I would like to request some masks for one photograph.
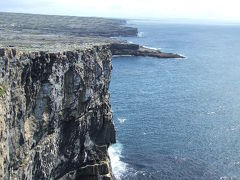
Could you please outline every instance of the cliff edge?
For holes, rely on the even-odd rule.
[[[111,168],[111,164],[107,150],[110,145],[116,142],[116,133],[114,127],[110,102],[109,88],[112,66],[112,55],[148,56],[162,58],[183,58],[176,54],[162,52],[108,37],[115,36],[133,36],[137,34],[137,28],[124,26],[126,20],[63,16],[55,16],[24,14],[0,13],[0,142],[0,179],[9,180],[9,179],[30,180],[60,179],[65,180],[75,179],[92,180],[109,180],[114,179]]]
[[[126,26],[126,20],[120,19],[89,17],[63,16],[51,15],[28,14],[0,12],[0,47],[14,47],[20,50],[27,51],[47,51],[52,52],[61,51],[74,50],[80,46],[85,47],[95,45],[103,45],[107,44],[109,45],[113,55],[149,56],[159,58],[184,58],[183,56],[176,54],[163,52],[149,48],[144,47],[137,44],[132,44],[116,38],[111,38],[109,37],[130,36],[137,36],[138,32],[138,28]]]
[[[92,48],[58,53],[37,52],[29,53],[19,52],[11,48],[0,49],[0,119],[0,179],[108,179],[112,179],[111,166],[107,150],[110,144],[115,143],[115,131],[113,123],[111,107],[109,103],[109,86],[112,66],[111,59],[111,52],[107,46],[93,46]]]

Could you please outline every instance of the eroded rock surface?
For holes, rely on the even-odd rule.
[[[109,100],[109,86],[112,66],[111,59],[111,52],[107,46],[96,46],[83,50],[79,50],[57,53],[38,52],[32,53],[27,53],[19,52],[14,49],[0,49],[0,86],[6,86],[6,92],[0,99],[0,179],[93,179],[112,179],[111,166],[107,150],[110,144],[115,143],[115,132]]]

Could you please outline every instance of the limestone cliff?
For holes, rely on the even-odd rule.
[[[0,119],[0,179],[84,179],[112,179],[111,166],[107,150],[109,145],[115,142],[115,131],[113,123],[111,107],[109,103],[109,86],[112,66],[111,61],[111,52],[107,46],[102,45],[80,50],[55,53],[39,52],[29,53],[19,52],[14,49],[0,49]]]

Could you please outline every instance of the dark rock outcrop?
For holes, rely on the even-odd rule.
[[[137,44],[125,43],[112,43],[110,46],[111,51],[113,55],[125,55],[140,56],[144,56],[160,58],[184,58],[183,56],[176,54],[172,53],[168,53],[162,52],[159,50],[157,50],[141,46]]]
[[[115,132],[109,100],[109,86],[112,66],[111,59],[111,52],[107,46],[99,46],[87,49],[56,53],[37,52],[33,53],[27,53],[19,52],[14,49],[0,49],[0,85],[6,87],[6,93],[0,97],[0,179],[33,179],[37,180],[44,179],[113,179],[110,162],[107,150],[110,144],[115,143]]]

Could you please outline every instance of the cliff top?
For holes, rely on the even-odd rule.
[[[136,36],[138,32],[137,28],[126,26],[126,20],[105,18],[91,17],[60,16],[52,15],[25,14],[17,13],[6,13],[0,12],[0,49],[9,48],[17,49],[18,51],[27,52],[33,52],[42,51],[52,53],[64,52],[78,50],[83,50],[91,48],[94,46],[105,45],[110,45],[112,54],[117,55],[149,56],[160,58],[183,58],[183,56],[177,54],[160,52],[160,50],[154,50],[149,48],[145,48],[136,44],[132,44],[112,37],[127,36]]]
[[[53,15],[24,14],[18,13],[12,13],[0,12],[0,48],[13,47],[18,49],[22,51],[44,51],[55,52],[78,49],[88,48],[94,45],[99,45],[120,42],[119,40],[109,37],[118,36],[132,36],[137,34],[137,29],[132,27],[125,26],[126,21],[121,19],[112,19],[92,17],[59,16]]]
[[[117,43],[124,42],[119,40],[101,37],[78,37],[74,36],[56,35],[51,34],[47,35],[43,35],[21,34],[9,34],[1,33],[0,31],[0,48],[15,48],[21,51],[28,51],[32,52],[39,51],[58,52],[63,51],[69,51],[77,49],[87,49],[93,46],[110,44],[113,43]]]
[[[82,17],[70,16],[48,15],[29,14],[17,13],[12,13],[0,12],[0,29],[26,34],[55,34],[74,35],[83,37],[86,36],[102,36],[107,37],[133,35],[137,33],[137,28],[125,26],[127,20],[120,19],[116,19],[93,17]]]

